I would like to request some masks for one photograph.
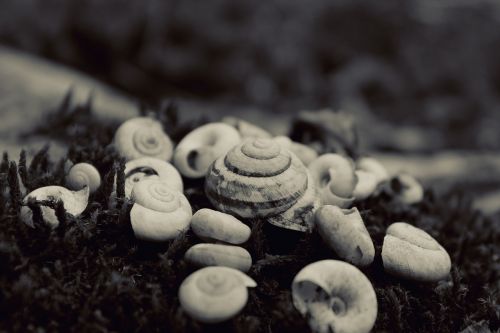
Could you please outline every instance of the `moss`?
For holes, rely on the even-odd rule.
[[[317,234],[288,233],[261,220],[245,220],[252,228],[252,238],[244,245],[253,256],[254,264],[249,274],[258,282],[257,288],[251,290],[248,304],[240,314],[228,322],[216,325],[203,325],[192,320],[183,313],[179,306],[177,291],[184,278],[196,269],[183,261],[183,252],[199,241],[189,230],[170,242],[155,244],[138,241],[133,235],[129,215],[132,204],[123,197],[123,162],[107,147],[117,126],[112,124],[86,143],[74,143],[67,156],[74,162],[87,161],[96,165],[103,176],[103,184],[81,216],[75,218],[65,213],[61,203],[28,201],[35,215],[35,229],[20,223],[18,214],[23,196],[17,175],[32,188],[50,182],[55,186],[64,182],[60,165],[50,162],[48,147],[40,150],[28,168],[22,154],[19,167],[5,155],[0,167],[0,332],[43,331],[232,332],[308,332],[307,323],[294,308],[291,302],[290,284],[296,273],[306,264],[325,258],[336,258],[335,254],[323,244]],[[454,191],[439,197],[428,189],[421,204],[409,206],[403,205],[386,193],[368,199],[358,206],[376,246],[376,258],[374,264],[363,270],[373,284],[377,294],[379,310],[374,331],[437,332],[473,331],[477,329],[496,330],[500,328],[498,299],[500,227],[496,219],[483,217],[472,209],[470,201],[464,194]],[[386,227],[396,221],[407,221],[429,232],[449,251],[454,265],[450,279],[436,283],[419,283],[398,279],[383,272],[380,254]],[[185,180],[185,191],[194,209],[211,206],[203,193],[203,181]],[[52,229],[41,223],[39,204],[50,205],[55,209],[60,222],[57,228]],[[112,205],[115,173],[117,177],[117,193],[122,205]],[[77,118],[78,126],[92,126],[96,120]],[[55,132],[65,133],[67,122],[62,122]],[[177,124],[186,130],[195,125]],[[167,119],[176,119],[172,112]]]

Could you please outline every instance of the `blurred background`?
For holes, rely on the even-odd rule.
[[[155,105],[165,98],[174,97],[187,103],[186,112],[221,114],[233,114],[285,131],[284,122],[290,122],[300,111],[327,108],[345,111],[354,116],[366,151],[381,154],[395,170],[406,169],[431,182],[452,175],[453,183],[462,182],[481,195],[497,188],[500,183],[500,161],[497,155],[500,145],[500,2],[495,0],[418,0],[398,1],[316,0],[312,1],[282,0],[259,2],[248,0],[181,1],[169,0],[72,0],[0,0],[0,103],[4,125],[0,127],[4,137],[17,132],[16,126],[26,127],[27,115],[41,114],[54,101],[59,101],[69,86],[84,87],[103,95],[106,114],[128,114],[125,109],[136,107],[135,102],[124,102],[121,98]]]

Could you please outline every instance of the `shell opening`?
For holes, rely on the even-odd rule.
[[[347,306],[345,302],[340,298],[335,296],[332,296],[330,302],[330,307],[336,316],[344,316],[347,312]]]
[[[214,160],[211,146],[204,146],[199,148],[191,150],[188,154],[186,158],[188,167],[196,171],[200,171],[207,170],[210,165]]]

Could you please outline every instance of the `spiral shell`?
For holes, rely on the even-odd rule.
[[[79,191],[72,191],[60,186],[45,186],[37,189],[29,193],[23,200],[23,204],[26,205],[29,199],[33,198],[39,201],[50,200],[61,200],[66,211],[66,213],[76,216],[80,215],[86,208],[88,204],[89,188],[85,187]],[[56,227],[59,223],[55,211],[51,208],[44,206],[40,206],[43,219],[49,226]],[[32,212],[30,208],[26,206],[22,206],[20,214],[20,217],[23,222],[29,226],[34,227],[32,217]]]
[[[375,253],[373,242],[364,224],[361,216],[357,208],[353,208],[348,210],[342,209],[336,206],[328,205],[324,205],[316,211],[315,218],[316,225],[319,233],[325,242],[337,253],[340,258],[360,267],[368,266],[373,262]]]
[[[248,298],[248,288],[256,287],[257,285],[255,281],[245,274],[235,269],[227,267],[215,266],[203,268],[193,273],[184,280],[179,289],[179,300],[183,309],[188,315],[197,320],[206,323],[216,323],[225,321],[235,316],[243,309],[247,302]]]
[[[179,234],[188,227],[192,214],[191,207],[185,196],[181,193],[172,189],[169,184],[157,179],[146,179],[136,184],[132,190],[131,197],[135,202],[131,210],[130,215],[132,227],[137,238],[152,241],[163,241],[175,238]]]
[[[416,204],[422,201],[424,197],[424,191],[422,186],[413,176],[406,174],[400,174],[393,179],[390,183],[386,183],[385,187],[387,192],[394,196],[397,201],[410,205]]]
[[[171,158],[173,150],[173,145],[170,139],[164,132],[161,123],[148,117],[136,117],[128,120],[121,125],[115,134],[114,141],[115,147],[119,154],[127,160],[127,161],[147,156],[167,161]]]
[[[344,208],[348,207],[354,201],[353,192],[357,183],[357,178],[354,171],[354,166],[351,160],[339,154],[325,154],[318,157],[316,160],[312,161],[308,167],[314,180],[322,205],[335,205]]]
[[[244,248],[237,246],[218,244],[201,243],[193,246],[185,253],[185,259],[198,266],[222,266],[234,268],[244,272],[247,272],[250,268],[252,264],[252,259],[250,253]]]
[[[305,167],[296,156],[270,139],[256,138],[258,139],[249,139],[234,148],[224,156],[217,159],[208,171],[205,184],[205,192],[210,201],[219,210],[242,218],[273,217],[268,221],[280,227],[296,230],[305,231],[312,228],[314,211],[318,205],[314,191],[314,186]]]
[[[410,279],[421,281],[438,281],[445,278],[449,274],[451,267],[451,261],[447,252],[436,240],[423,230],[406,223],[398,222],[390,225],[387,230],[382,249],[382,259],[385,270],[394,275]]]
[[[227,124],[235,128],[240,134],[241,138],[245,139],[248,138],[258,137],[265,138],[270,138],[273,136],[269,132],[251,123],[241,119],[234,117],[227,116],[222,119],[222,122]]]
[[[241,139],[237,130],[229,125],[222,123],[210,123],[205,125],[198,127],[183,138],[177,147],[174,154],[174,164],[182,175],[191,178],[200,178],[205,176],[210,164],[220,156],[224,155],[234,146],[239,143]]]
[[[124,172],[125,174],[125,194],[128,199],[130,197],[133,187],[139,182],[146,179],[155,179],[160,180],[166,183],[174,190],[181,192],[183,192],[183,184],[182,177],[174,166],[167,162],[155,158],[147,157],[143,157],[141,158],[132,160],[126,163]]]
[[[97,169],[92,165],[88,163],[78,163],[73,165],[70,170],[66,177],[66,184],[69,189],[74,190],[79,190],[86,186],[88,186],[91,193],[95,192],[99,187],[101,183],[101,177]]]
[[[377,314],[377,301],[375,292],[372,285],[365,275],[356,267],[344,262],[335,260],[323,260],[308,265],[301,270],[295,277],[292,284],[292,293],[293,303],[297,310],[309,320],[309,324],[313,332],[322,333],[334,332],[367,333],[371,330],[375,322]]]

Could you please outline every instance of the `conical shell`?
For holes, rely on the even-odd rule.
[[[317,194],[312,177],[307,169],[306,171],[308,180],[306,190],[303,195],[299,198],[295,204],[284,212],[277,215],[270,216],[267,221],[276,226],[292,230],[304,232],[310,232],[314,226],[314,216],[316,211],[320,206],[320,200]]]
[[[209,170],[205,184],[205,191],[212,204],[219,210],[243,218],[268,217],[278,215],[285,212],[299,201],[308,191],[309,182],[306,168],[294,154],[283,148],[272,140],[260,139],[250,139],[232,149],[228,154],[216,160]],[[305,199],[310,207],[309,194]],[[302,224],[301,220],[296,222]]]
[[[132,191],[131,197],[135,202],[131,210],[130,215],[132,227],[136,237],[140,239],[152,241],[165,241],[174,238],[188,227],[192,214],[191,206],[185,196],[181,193],[172,189],[168,183],[153,179],[148,179],[140,182],[135,185]]]
[[[240,142],[241,138],[237,130],[229,125],[222,123],[210,123],[197,128],[184,137],[176,148],[174,155],[174,164],[182,175],[191,178],[200,178],[205,176],[211,163],[219,157],[224,155],[233,147]]]
[[[161,123],[153,119],[146,117],[136,117],[128,120],[121,125],[115,134],[114,141],[114,145],[119,154],[127,160],[127,161],[143,157],[152,157],[166,161],[172,157],[173,145],[169,137],[164,132]]]
[[[184,280],[179,289],[179,301],[184,311],[193,318],[201,322],[208,323],[216,323],[225,321],[235,316],[243,309],[247,302],[248,298],[248,293],[247,288],[256,287],[257,285],[255,281],[245,274],[235,269],[218,266],[211,266],[199,270],[193,273]]]
[[[91,193],[95,192],[99,187],[101,183],[101,177],[98,170],[92,165],[88,163],[78,163],[73,165],[70,170],[66,177],[66,184],[69,189],[78,191],[82,189],[86,186],[88,186]]]
[[[368,333],[372,328],[375,322],[377,314],[377,301],[375,292],[372,285],[365,275],[354,266],[341,261],[331,260],[323,260],[307,265],[297,274],[292,283],[292,293],[293,303],[299,312],[309,320],[309,324],[312,330],[319,333],[338,332]]]
[[[50,200],[55,200],[53,201],[61,200],[66,211],[68,213],[74,216],[80,215],[86,208],[88,204],[89,188],[85,187],[79,191],[72,191],[60,186],[45,186],[37,189],[29,193],[23,200],[23,204],[27,204],[29,198],[33,198],[39,201]],[[45,206],[41,206],[42,217],[45,222],[55,228],[59,223],[57,218],[53,209]],[[21,220],[28,225],[33,227],[32,212],[30,208],[24,205],[21,209],[20,216]]]

